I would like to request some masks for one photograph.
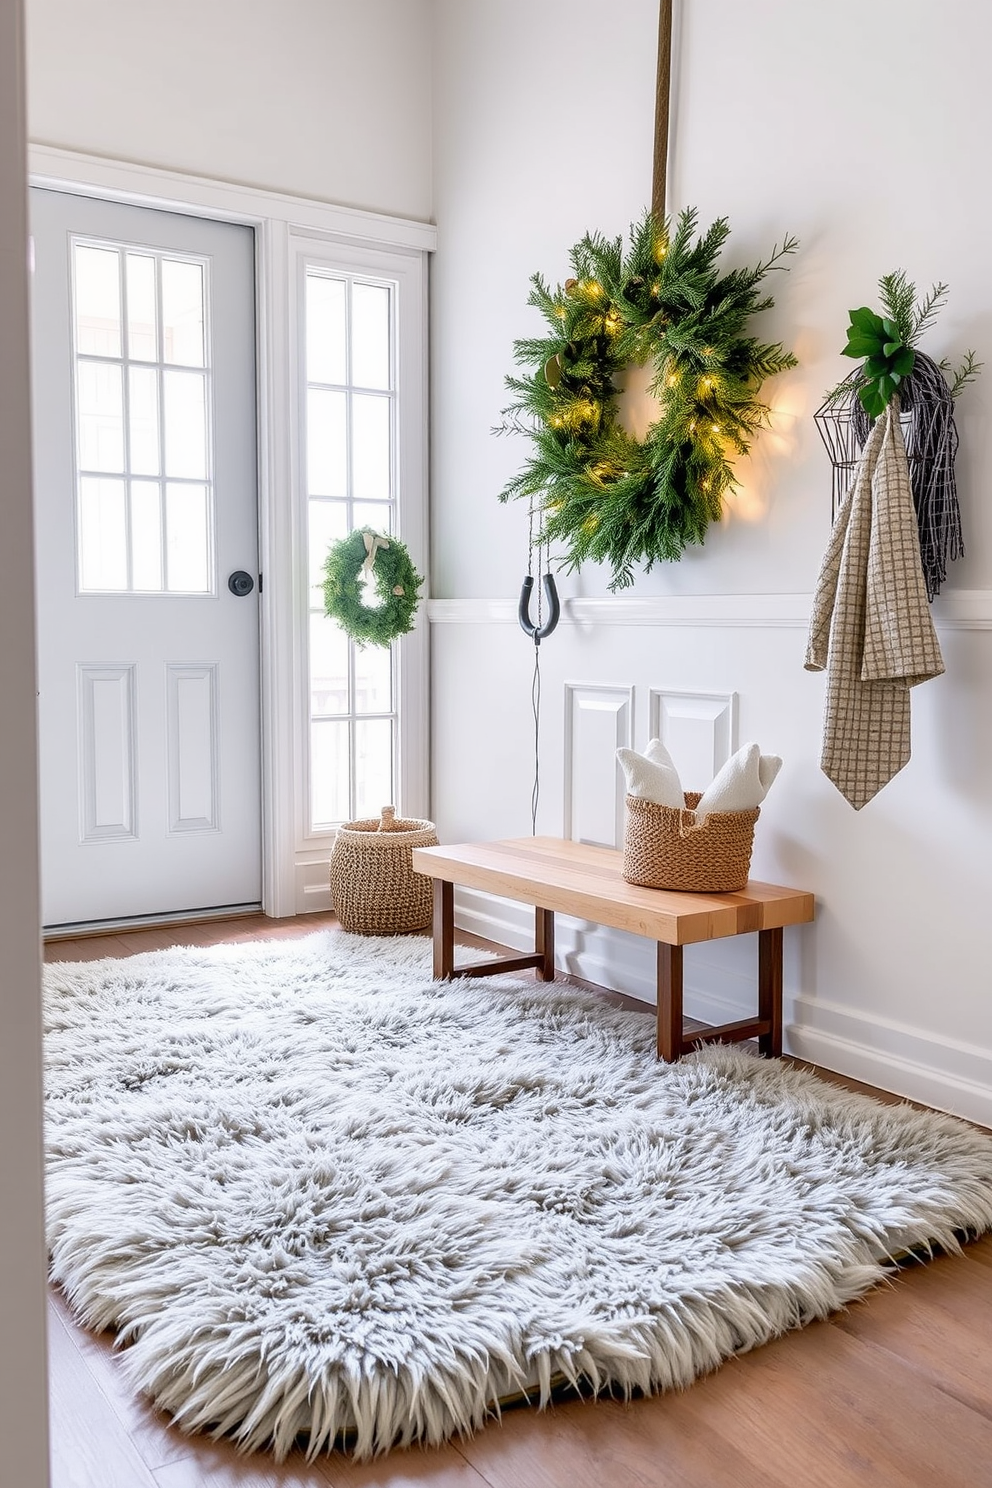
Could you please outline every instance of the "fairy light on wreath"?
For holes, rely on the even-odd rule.
[[[545,335],[514,342],[514,360],[531,371],[505,380],[514,397],[496,432],[522,432],[532,440],[530,459],[499,495],[502,502],[519,496],[535,503],[540,523],[537,541],[563,549],[562,565],[571,572],[587,561],[605,562],[612,572],[611,590],[632,585],[635,564],[677,560],[689,544],[700,544],[736,482],[730,458],[746,454],[770,412],[758,395],[764,379],[798,364],[781,343],[764,343],[746,333],[748,318],[774,304],[757,289],[766,275],[798,246],[790,236],[761,264],[720,273],[716,262],[730,230],[724,218],[696,237],[697,212],[687,209],[672,225],[649,212],[630,231],[630,246],[589,233],[568,254],[573,274],[554,290],[536,273],[527,303],[541,311],[550,328]],[[646,362],[652,369],[651,391],[660,404],[659,416],[641,440],[626,431],[617,418],[617,373]]]
[[[338,622],[349,636],[360,644],[371,644],[386,647],[396,638],[412,630],[423,578],[417,572],[403,543],[394,537],[386,537],[365,527],[332,544],[325,560],[323,590],[326,616]],[[368,602],[370,584],[378,601],[375,605]]]

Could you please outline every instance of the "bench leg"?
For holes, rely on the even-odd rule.
[[[758,1035],[759,1051],[764,1055],[780,1057],[782,1053],[783,929],[778,928],[758,931],[758,1016],[769,1023],[769,1032]]]
[[[535,912],[535,953],[541,958],[536,969],[537,980],[552,982],[555,978],[554,922],[554,911],[536,907]]]
[[[433,975],[435,980],[449,979],[454,973],[454,917],[453,884],[436,877],[433,884]]]
[[[669,1063],[679,1058],[683,1052],[683,947],[657,942],[657,1057]]]

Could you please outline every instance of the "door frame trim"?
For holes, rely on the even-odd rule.
[[[262,903],[265,914],[279,918],[297,914],[297,839],[296,784],[299,722],[296,716],[297,609],[294,590],[299,561],[296,513],[295,436],[292,420],[296,391],[293,260],[292,240],[301,236],[358,248],[381,247],[419,259],[425,295],[428,253],[436,247],[437,229],[431,224],[268,191],[239,184],[36,144],[28,148],[29,181],[33,186],[249,226],[255,230],[259,566],[265,580],[260,597],[260,663]],[[428,765],[425,739],[407,783],[411,805],[426,814],[428,803]],[[421,696],[428,694],[425,674]],[[292,501],[278,498],[291,491]]]

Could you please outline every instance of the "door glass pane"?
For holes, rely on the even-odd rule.
[[[118,473],[124,471],[124,447],[122,370],[120,364],[80,361],[78,365],[78,429],[80,470]]]
[[[163,360],[168,363],[192,366],[205,366],[203,265],[163,258],[161,262],[163,335]]]
[[[311,495],[346,497],[348,493],[347,487],[346,398],[344,393],[310,389],[308,396],[307,444],[308,448],[308,488]]]
[[[355,728],[355,761],[356,811],[359,818],[378,816],[383,805],[393,803],[392,748],[392,724],[390,720],[356,721]]]
[[[388,500],[390,495],[390,401],[386,398],[355,394],[352,401],[352,428],[353,494],[356,500]]]
[[[307,380],[312,383],[345,384],[346,377],[346,281],[311,274],[307,276],[306,307],[306,344]]]
[[[169,483],[166,488],[167,589],[174,592],[205,593],[211,591],[210,574],[207,488],[203,485]]]
[[[77,354],[117,357],[121,355],[120,263],[120,253],[114,248],[98,248],[76,243],[74,247],[74,293]]]
[[[348,510],[346,502],[313,500],[309,504],[309,543],[310,583],[312,587],[311,604],[323,610],[324,563],[331,543],[348,535]]]
[[[82,477],[80,481],[79,506],[80,586],[82,591],[122,591],[127,589],[127,525],[125,505],[125,486],[123,480]]]
[[[391,683],[392,679],[392,647],[369,646],[356,648],[354,654],[355,682],[355,713],[389,713],[392,707]]]
[[[158,372],[153,368],[131,366],[129,370],[129,409],[130,471],[139,475],[159,475],[159,426]]]
[[[149,592],[213,593],[211,472],[206,264],[174,258],[156,249],[74,242],[73,315],[76,327],[76,424],[79,472],[86,475],[111,474],[130,478],[128,499],[116,482],[79,485],[79,588]],[[98,532],[109,546],[101,558],[95,547]],[[121,334],[121,315],[126,312],[126,345]],[[163,496],[158,477],[170,482]],[[182,366],[204,368],[200,371],[178,370]]]
[[[369,285],[356,282],[352,287],[352,384],[356,387],[387,390],[390,386],[390,291],[388,287]]]
[[[347,636],[340,626],[323,615],[312,614],[310,618],[310,654],[311,710],[313,716],[332,715],[347,715],[349,708],[348,677],[349,646]]]
[[[327,827],[343,822],[349,818],[349,725],[347,721],[331,721],[319,720],[311,723],[311,813],[314,826]]]
[[[131,516],[132,586],[136,591],[157,592],[163,588],[162,563],[161,500],[160,487],[157,481],[136,481],[131,481]]]
[[[203,374],[167,370],[163,374],[164,433],[165,472],[166,476],[204,479],[207,474],[206,431],[206,384]]]
[[[128,354],[133,360],[154,361],[157,355],[157,318],[155,272],[155,258],[128,252],[126,256],[126,276],[128,323]]]

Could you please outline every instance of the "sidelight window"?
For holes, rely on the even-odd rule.
[[[397,437],[396,316],[397,284],[308,264],[305,269],[305,466],[309,578],[309,831],[318,833],[355,817],[378,815],[380,807],[396,798],[397,708],[397,648],[359,647],[323,612],[323,564],[330,544],[357,528],[368,527],[385,536],[397,530]]]

